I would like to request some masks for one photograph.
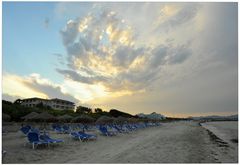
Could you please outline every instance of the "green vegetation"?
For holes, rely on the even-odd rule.
[[[103,111],[101,108],[98,108],[94,109],[94,111],[90,108],[82,106],[78,106],[75,113],[73,110],[66,110],[62,111],[58,110],[55,110],[48,106],[44,106],[44,105],[40,103],[35,107],[27,107],[20,105],[20,101],[18,100],[17,100],[13,103],[8,101],[2,100],[2,112],[11,116],[11,120],[18,122],[23,120],[20,118],[32,112],[38,112],[36,113],[47,112],[55,116],[59,116],[67,114],[73,116],[73,117],[82,115],[83,114],[89,115],[95,119],[97,119],[102,116],[116,117],[120,116],[125,117],[137,117],[124,112],[122,112],[120,111],[115,109],[111,109],[110,112]]]
[[[95,113],[100,113],[104,111],[100,108],[96,108],[95,111]]]
[[[87,107],[82,106],[78,106],[76,109],[76,113],[83,114],[88,114],[92,113],[92,109]]]
[[[21,121],[21,117],[22,117],[28,114],[28,113],[35,112],[39,113],[44,112],[48,112],[48,113],[53,115],[56,116],[67,114],[72,116],[76,116],[76,113],[72,110],[58,111],[60,110],[54,110],[48,107],[44,106],[43,106],[40,104],[35,107],[26,107],[21,105],[15,101],[16,102],[12,103],[8,101],[2,100],[2,112],[11,116],[11,120],[14,121]]]
[[[128,118],[134,117],[136,116],[133,116],[130,114],[123,112],[120,111],[115,109],[111,109],[109,113],[110,113],[111,116],[115,117],[119,117],[120,116]]]
[[[21,105],[21,100],[17,99],[14,103],[8,101],[2,100],[2,113],[7,114],[11,116],[11,121],[14,121],[19,122],[23,120],[20,118],[32,112],[38,112],[36,113],[47,112],[55,116],[61,116],[66,114],[74,117],[79,116],[83,114],[87,115],[95,119],[96,120],[100,117],[102,116],[117,117],[121,116],[127,118],[138,118],[138,117],[118,110],[116,109],[112,109],[108,112],[104,111],[100,108],[95,108],[93,111],[91,108],[82,106],[77,106],[76,111],[70,110],[63,110],[65,111],[59,110],[55,110],[50,107],[51,106],[46,106],[41,103],[39,104],[35,107],[26,107]],[[175,118],[167,117],[163,122],[168,122],[182,120],[188,120],[185,118]],[[142,118],[140,120],[144,121],[148,121],[150,119],[146,119]]]

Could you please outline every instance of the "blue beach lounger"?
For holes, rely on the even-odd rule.
[[[57,133],[64,133],[64,132],[61,126],[56,126],[58,127],[55,127],[54,131]]]
[[[49,142],[45,141],[39,139],[39,134],[38,134],[34,132],[29,132],[27,136],[28,136],[28,139],[31,144],[32,144],[34,150],[35,148],[35,144],[37,146],[43,144],[49,144],[47,143]]]
[[[96,140],[97,138],[97,136],[92,134],[88,134],[81,131],[80,131],[77,133],[81,136],[85,137],[86,140]]]
[[[102,134],[106,136],[112,136],[117,135],[113,132],[108,131],[106,127],[100,126],[100,128],[99,129]]]
[[[44,134],[42,136],[41,134],[39,138],[44,141],[47,141],[49,143],[59,143],[64,142],[64,140],[58,139],[53,139],[50,137],[48,136],[50,135]]]
[[[21,132],[24,133],[24,135],[27,135],[30,130],[31,130],[31,126],[27,125],[27,126],[20,127],[22,128],[19,130],[23,131]]]
[[[62,130],[63,128],[63,133],[70,133],[71,131],[69,126],[63,125]]]
[[[76,139],[82,141],[88,139],[84,136],[79,134],[80,133],[75,132],[71,132],[70,135],[73,139]]]

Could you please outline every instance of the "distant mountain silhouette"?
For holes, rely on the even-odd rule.
[[[210,119],[215,120],[238,120],[238,114],[234,115],[226,116],[210,115],[212,116],[205,116],[193,117],[189,117],[189,119],[198,120],[212,120]]]

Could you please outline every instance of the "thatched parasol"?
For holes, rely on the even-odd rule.
[[[42,113],[35,116],[30,119],[31,120],[35,121],[39,121],[48,122],[57,121],[57,118],[56,117],[52,115],[47,113],[48,112],[42,112]]]
[[[128,118],[128,121],[132,123],[135,123],[140,121],[136,118]]]
[[[67,122],[71,121],[73,117],[69,115],[65,114],[66,115],[60,116],[59,115],[58,120],[63,122]]]
[[[78,116],[72,119],[72,122],[79,123],[90,123],[94,122],[94,118],[91,117],[87,115],[82,115]]]
[[[58,119],[54,116],[46,112],[43,112],[35,116],[30,119],[27,120],[30,121],[41,122],[43,123],[44,131],[46,128],[46,122],[56,122]]]
[[[3,113],[2,112],[2,117],[3,121],[5,121],[6,122],[11,120],[11,116],[7,114]]]
[[[98,119],[96,122],[96,124],[103,124],[110,123],[114,122],[115,119],[111,117],[106,116],[102,116],[99,118]]]
[[[26,120],[31,119],[36,116],[39,115],[39,114],[35,112],[32,112],[28,114],[23,117],[21,117],[21,119],[25,119]]]
[[[129,120],[127,119],[129,118],[127,118],[120,116],[116,118],[115,122],[118,123],[123,123]]]

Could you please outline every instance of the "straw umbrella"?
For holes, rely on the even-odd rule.
[[[29,120],[39,122],[44,122],[44,130],[46,126],[45,125],[46,122],[51,122],[59,120],[54,116],[46,112],[43,112],[41,113],[36,116],[32,117],[33,118]]]
[[[84,114],[79,116],[78,116],[72,119],[72,122],[79,123],[90,123],[94,122],[94,118],[90,117],[91,116],[85,115]]]
[[[117,117],[115,121],[117,121],[115,122],[121,124],[128,121],[128,118],[127,118],[120,116],[118,117]]]
[[[3,121],[7,122],[11,120],[11,116],[7,114],[3,113],[2,112],[2,117]]]
[[[62,116],[60,116],[59,115],[58,120],[64,122],[69,122],[74,118],[71,116],[66,114]]]
[[[46,112],[43,112],[37,115],[32,117],[31,120],[37,121],[41,121],[40,122],[42,121],[47,122],[53,121],[57,121],[57,118],[54,116]]]
[[[36,116],[39,115],[39,114],[35,112],[32,112],[28,114],[23,117],[20,118],[23,119],[26,121],[29,119],[31,119]]]
[[[99,118],[98,119],[96,122],[96,124],[105,124],[114,122],[114,118],[106,116],[102,116]]]
[[[86,127],[86,124],[93,123],[94,122],[94,118],[91,117],[87,115],[82,114],[84,115],[82,115],[78,116],[73,119],[72,122],[77,123],[82,123],[83,125],[82,131],[84,132]]]
[[[128,121],[131,123],[135,123],[139,121],[137,118],[128,118]]]

